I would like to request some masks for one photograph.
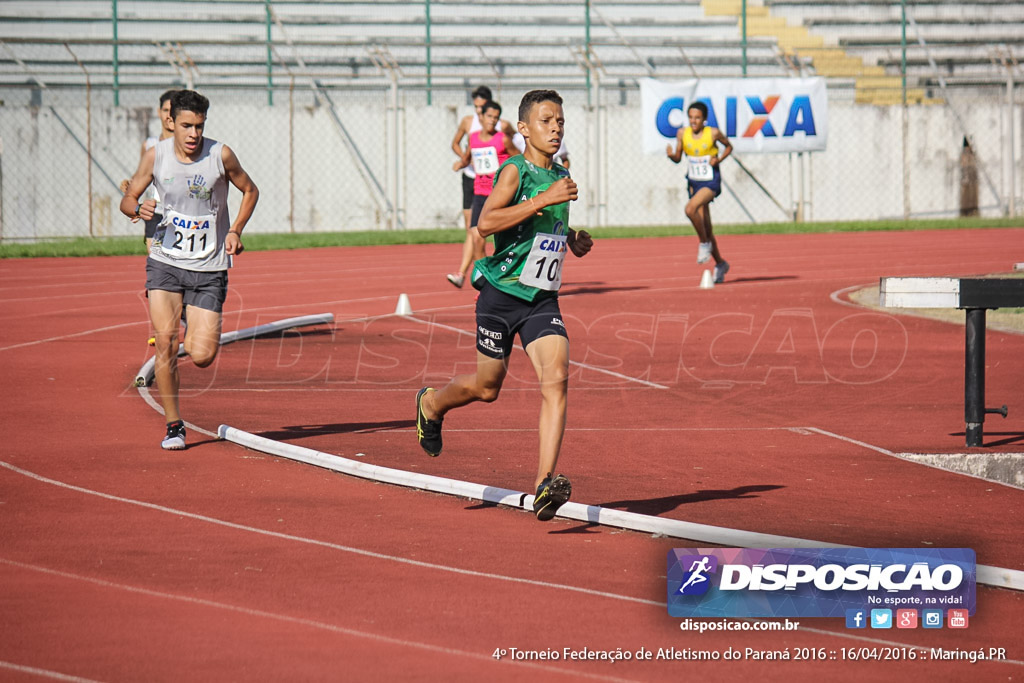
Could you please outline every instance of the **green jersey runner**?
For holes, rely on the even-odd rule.
[[[567,240],[569,229],[568,222],[569,206],[568,202],[543,208],[540,215],[534,215],[516,227],[494,233],[495,253],[476,262],[473,277],[474,286],[479,289],[485,280],[502,292],[530,302],[543,297],[556,296],[561,283],[561,268],[568,249]],[[518,168],[519,182],[515,203],[525,202],[545,191],[555,182],[570,175],[568,170],[556,163],[549,169],[539,168],[520,154],[505,161],[494,175],[495,184],[506,166],[514,165]]]

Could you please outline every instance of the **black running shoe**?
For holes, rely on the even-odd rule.
[[[164,450],[183,450],[186,446],[186,432],[183,420],[178,420],[167,424],[167,431],[161,445]]]
[[[435,389],[424,387],[416,393],[416,421],[418,442],[427,454],[432,457],[440,455],[442,448],[442,438],[441,433],[443,418],[436,420],[427,419],[421,408],[421,400],[425,393]]]
[[[558,474],[553,479],[549,476],[542,481],[538,488],[533,504],[534,511],[539,521],[549,521],[554,517],[558,509],[569,500],[571,493],[571,483],[564,475]]]

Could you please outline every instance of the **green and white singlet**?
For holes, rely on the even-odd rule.
[[[482,278],[501,291],[529,302],[548,296],[556,296],[561,283],[561,270],[567,250],[568,222],[569,206],[568,202],[543,208],[540,215],[533,215],[518,226],[494,234],[495,249],[493,254],[475,263],[473,281],[479,288]],[[554,163],[551,169],[538,168],[520,154],[505,161],[495,175],[495,183],[507,165],[516,165],[519,176],[519,185],[512,205],[525,202],[543,192],[561,178],[570,176],[568,170]]]

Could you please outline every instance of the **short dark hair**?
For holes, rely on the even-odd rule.
[[[493,109],[497,111],[499,116],[501,115],[502,109],[499,103],[492,100],[488,100],[481,108],[481,113],[483,113],[490,109]]]
[[[179,111],[190,111],[196,114],[206,116],[209,106],[209,100],[197,92],[190,90],[178,90],[171,97],[171,118],[175,119]]]
[[[161,95],[159,99],[159,103],[161,107],[174,96],[175,93],[180,92],[177,90],[171,89],[173,90],[168,90]]]
[[[473,100],[480,98],[490,101],[492,98],[492,93],[489,87],[485,86],[480,86],[472,91],[471,96]]]
[[[706,120],[708,116],[708,106],[703,102],[697,101],[692,103],[691,103],[687,109],[687,113],[688,112],[693,109],[700,111]]]
[[[561,106],[563,101],[556,91],[552,90],[534,90],[526,93],[522,99],[519,108],[519,121],[528,122],[529,116],[534,104],[547,101],[552,102]]]

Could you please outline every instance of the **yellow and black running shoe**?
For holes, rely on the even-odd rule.
[[[442,438],[441,433],[443,418],[436,420],[427,419],[422,410],[421,401],[425,393],[435,389],[426,387],[418,391],[416,395],[416,421],[418,442],[425,452],[432,457],[440,455],[442,448]]]
[[[542,481],[538,488],[532,505],[538,521],[549,521],[554,517],[558,509],[570,499],[571,493],[571,483],[564,475],[558,474],[553,479],[549,476]]]

